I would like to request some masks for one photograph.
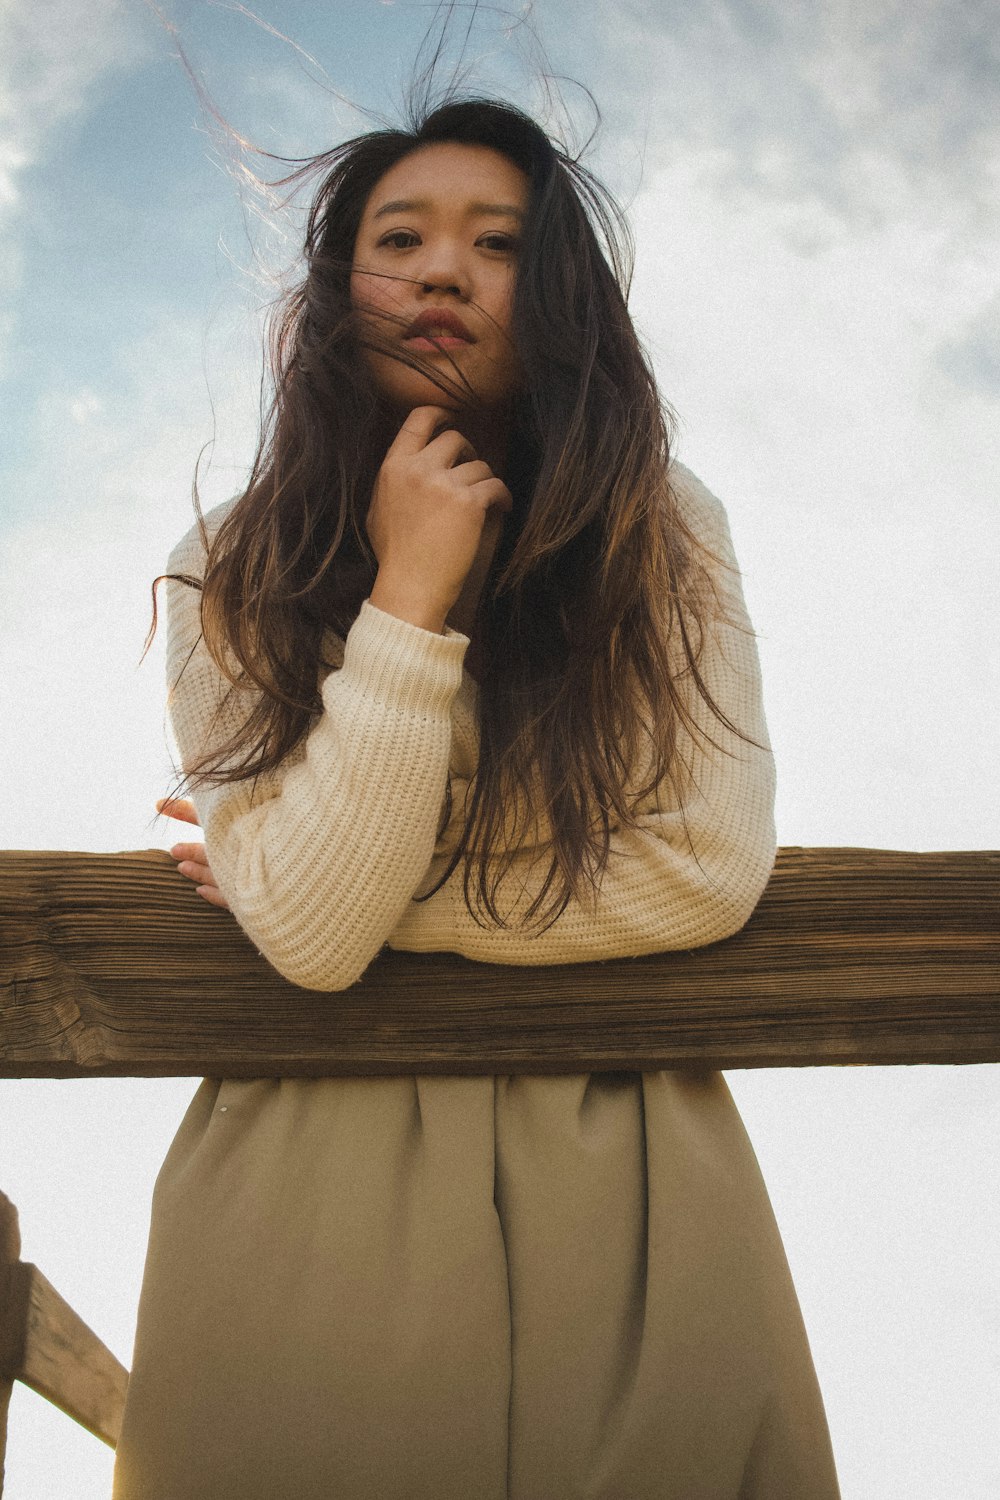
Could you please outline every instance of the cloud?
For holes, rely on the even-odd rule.
[[[978,848],[997,840],[994,704],[1000,689],[996,579],[1000,526],[995,497],[1000,433],[1000,389],[987,378],[995,304],[983,311],[991,276],[984,261],[939,228],[901,219],[883,226],[844,226],[836,242],[805,256],[783,234],[783,206],[766,197],[735,205],[697,159],[649,173],[634,208],[638,258],[632,305],[665,394],[681,415],[680,454],[727,503],[762,653],[770,723],[778,760],[780,841],[876,844],[901,848]]]
[[[26,257],[17,226],[25,175],[52,150],[69,121],[80,117],[98,100],[100,85],[112,74],[133,68],[149,55],[150,46],[135,15],[119,0],[47,0],[41,5],[28,0],[10,0],[0,8],[0,278],[9,298],[23,285]],[[0,317],[0,369],[14,333],[15,314],[9,312]]]
[[[1000,295],[995,295],[979,308],[966,327],[953,337],[943,340],[935,352],[935,361],[939,369],[960,387],[971,392],[984,394],[996,398],[1000,393]]]
[[[192,523],[191,477],[200,444],[219,431],[212,465],[200,477],[205,509],[239,489],[254,447],[258,357],[249,332],[243,341],[230,338],[209,353],[211,395],[193,374],[202,364],[204,330],[198,318],[163,316],[147,336],[118,352],[124,373],[110,395],[95,384],[50,389],[38,409],[34,463],[18,475],[18,520],[0,531],[0,674],[15,710],[0,720],[0,759],[11,794],[3,810],[4,847],[108,849],[170,844],[170,824],[153,820],[153,801],[167,789],[171,768],[165,735],[162,631],[142,668],[137,666],[150,616],[150,586],[175,542]]]
[[[932,217],[946,201],[962,223],[986,230],[995,198],[997,157],[1000,152],[1000,48],[992,0],[946,5],[937,0],[877,0],[863,6],[844,0],[816,6],[785,0],[763,7],[749,0],[696,0],[688,5],[641,4],[602,13],[596,6],[590,26],[603,33],[605,77],[597,82],[614,136],[650,137],[649,166],[670,165],[699,154],[733,203],[761,196],[797,206],[784,228],[804,248],[827,245],[847,225],[876,227],[905,211]]]
[[[97,96],[98,86],[109,74],[133,68],[150,54],[149,43],[135,16],[120,0],[91,0],[83,7],[75,0],[47,0],[43,6],[22,1],[4,6],[0,21],[0,201],[17,201],[19,175],[41,156],[64,123],[90,106]]]

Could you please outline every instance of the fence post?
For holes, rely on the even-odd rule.
[[[20,1236],[17,1210],[4,1193],[0,1191],[0,1497],[3,1490],[8,1408],[16,1371],[24,1341],[27,1312],[20,1272]]]
[[[121,1424],[129,1372],[34,1265],[20,1261],[20,1239],[17,1211],[8,1198],[0,1191],[0,1496],[1,1500],[7,1412],[13,1381],[18,1380],[59,1408],[112,1448],[116,1446]]]

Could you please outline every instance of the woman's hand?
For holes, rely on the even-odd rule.
[[[204,843],[181,843],[173,846],[169,852],[178,862],[177,868],[181,874],[196,883],[196,892],[208,902],[225,910],[229,910],[229,904],[218,888],[206,859],[206,852]],[[199,828],[198,816],[193,803],[187,799],[165,799],[156,801],[157,812]]]
[[[389,449],[377,476],[366,527],[379,565],[370,603],[424,629],[441,632],[480,551],[487,516],[491,511],[506,512],[513,508],[510,492],[485,461],[479,460],[466,438],[452,428],[434,432],[453,415],[441,407],[423,406],[410,412]]]

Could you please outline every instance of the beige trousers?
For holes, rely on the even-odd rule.
[[[633,1500],[836,1500],[839,1494],[824,1410],[794,1289],[759,1167],[724,1078],[716,1071],[545,1077],[414,1077],[202,1083],[157,1177],[133,1368],[115,1471],[114,1500]]]

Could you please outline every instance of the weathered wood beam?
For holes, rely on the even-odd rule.
[[[117,854],[16,852],[0,856],[0,1076],[288,1076],[413,1073],[547,1073],[691,1066],[732,1068],[829,1064],[974,1063],[1000,1059],[1000,852],[919,853],[845,848],[784,848],[757,911],[740,934],[708,948],[590,964],[532,967],[481,965],[450,954],[413,955],[383,951],[359,983],[342,993],[304,991],[286,982],[258,955],[230,915],[204,903],[162,850]]]
[[[113,1448],[118,1442],[129,1372],[34,1265],[20,1262],[18,1269],[24,1290],[22,1296],[26,1312],[24,1344],[19,1364],[12,1372],[15,1377],[55,1405]]]
[[[6,1373],[11,1364],[14,1351],[21,1345],[24,1318],[15,1268],[19,1261],[21,1245],[17,1210],[4,1193],[0,1192],[0,1498],[3,1492],[8,1412],[14,1377]]]
[[[113,1448],[118,1440],[129,1373],[34,1265],[20,1261],[20,1240],[16,1208],[5,1195],[0,1192],[0,1397],[3,1401],[3,1423],[0,1429],[0,1496],[3,1488],[2,1465],[4,1448],[6,1408],[14,1379],[28,1385]]]

